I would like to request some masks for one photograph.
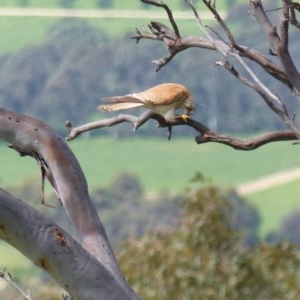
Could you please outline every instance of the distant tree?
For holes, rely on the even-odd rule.
[[[157,194],[155,200],[149,201],[146,199],[147,195],[144,192],[138,177],[128,173],[120,172],[111,182],[108,187],[92,191],[92,195],[96,206],[102,218],[107,230],[108,236],[114,241],[120,242],[120,239],[124,239],[131,235],[140,236],[150,229],[155,230],[170,230],[177,219],[180,210],[176,204],[182,195],[173,196],[166,193]]]
[[[115,0],[98,0],[97,2],[97,6],[101,8],[109,8],[113,7],[114,1]]]
[[[19,0],[19,5],[23,7],[27,7],[29,5],[30,1],[31,0]]]
[[[267,242],[271,244],[275,244],[284,241],[288,241],[299,246],[300,246],[300,239],[299,235],[300,233],[300,210],[295,210],[286,216],[278,228],[267,235],[266,240]]]
[[[17,53],[5,56],[0,59],[0,78],[7,78],[0,81],[0,90],[2,95],[0,103],[8,109],[25,112],[33,116],[37,116],[44,121],[49,120],[49,124],[58,130],[65,131],[62,121],[68,119],[72,116],[83,121],[87,119],[89,111],[95,111],[95,106],[99,101],[99,97],[94,96],[100,92],[94,90],[99,88],[95,82],[99,83],[99,78],[104,70],[98,70],[93,60],[101,44],[107,40],[106,36],[100,31],[91,26],[86,22],[75,19],[65,19],[52,26],[46,41],[42,46],[32,47]],[[87,106],[79,110],[74,109],[74,105],[78,107],[82,104],[82,99],[86,99]],[[73,99],[71,102],[66,99]]]
[[[236,4],[238,2],[235,0],[225,0],[227,6],[230,10],[232,7],[232,5]]]
[[[60,7],[61,6],[65,8],[70,8],[74,7],[75,2],[77,1],[75,0],[59,0]]]
[[[244,299],[296,299],[300,293],[300,289],[297,283],[300,278],[298,268],[300,253],[298,249],[287,243],[273,247],[262,245],[245,250],[243,239],[240,233],[232,228],[230,215],[235,216],[231,205],[218,189],[210,184],[201,184],[186,193],[186,199],[182,203],[184,211],[172,231],[165,233],[151,232],[138,239],[133,238],[122,244],[119,260],[122,268],[133,287],[143,299],[199,299],[227,299],[235,300]],[[136,269],[137,264],[140,268]]]

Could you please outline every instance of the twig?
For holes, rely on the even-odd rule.
[[[157,71],[171,61],[176,54],[188,48],[195,47],[218,51],[224,54],[228,53],[230,50],[230,46],[223,41],[196,36],[188,36],[177,38],[175,32],[170,28],[161,23],[152,21],[149,26],[155,28],[151,32],[135,30],[138,33],[130,37],[138,42],[142,39],[156,40],[164,43],[168,48],[168,50],[162,58],[152,61],[157,67],[156,71]],[[293,84],[290,81],[285,72],[267,57],[259,52],[246,46],[235,43],[234,46],[240,56],[247,58],[255,62],[263,68],[270,75],[294,91],[295,91]],[[232,35],[228,28],[226,32],[225,28],[228,27],[223,27],[227,34],[231,43],[235,41],[231,37]]]
[[[297,140],[295,133],[292,131],[278,131],[266,133],[247,140],[241,140],[227,135],[223,135],[210,130],[209,128],[200,122],[190,118],[183,120],[180,118],[175,118],[172,122],[170,121],[166,122],[164,118],[157,114],[152,112],[147,112],[138,117],[131,115],[119,115],[113,118],[98,121],[82,125],[74,128],[70,122],[66,123],[69,130],[69,134],[66,140],[72,140],[82,133],[90,130],[99,129],[104,127],[113,126],[124,122],[128,122],[134,124],[134,130],[136,130],[150,119],[154,119],[159,123],[159,127],[183,126],[182,125],[188,126],[196,130],[200,135],[195,138],[196,143],[201,144],[209,142],[214,142],[223,144],[231,147],[237,150],[253,150],[268,143],[282,141]]]
[[[30,294],[30,291],[25,291],[15,282],[14,282],[12,277],[11,274],[4,269],[1,273],[0,271],[0,278],[2,278],[11,285],[15,289],[27,300],[33,300],[33,299]]]
[[[223,144],[231,147],[237,150],[242,150],[247,151],[254,150],[260,147],[269,143],[277,142],[282,141],[292,141],[297,139],[293,131],[277,131],[273,132],[270,132],[245,140],[238,139],[227,135],[221,135],[210,132],[200,136],[196,138],[196,142],[199,144],[210,142],[215,142]]]
[[[212,38],[204,28],[201,21],[199,16],[191,0],[186,0],[187,3],[191,8],[194,13],[196,19],[197,19],[199,28],[203,31],[208,38],[213,41],[216,46],[217,51],[221,54],[226,57],[226,61],[224,63],[220,62],[216,64],[224,67],[234,75],[241,81],[248,86],[255,90],[264,100],[272,110],[282,118],[287,125],[289,127],[294,131],[296,136],[300,137],[300,133],[294,123],[289,117],[284,102],[280,97],[276,95],[262,83],[256,75],[241,57],[237,50],[243,50],[236,42],[231,32],[216,10],[210,1],[203,0],[204,3],[214,15],[223,29],[226,33],[232,45],[231,49],[223,40],[219,40],[220,45],[226,45],[227,48],[222,47],[218,46],[218,42],[212,39]],[[238,72],[236,70],[228,61],[228,55],[235,57],[244,70],[248,73],[254,82],[252,83]],[[285,38],[287,44],[288,38],[286,21],[285,26],[282,34]],[[273,104],[272,100],[276,102],[279,106]]]
[[[283,101],[268,88],[267,88],[251,69],[236,52],[231,54],[238,60],[240,64],[246,71],[251,77],[254,81],[256,85],[260,87],[260,89],[264,91],[268,96],[269,97],[274,100],[281,106],[283,105]]]
[[[282,7],[283,5],[281,20],[280,28],[280,32],[281,36],[278,35],[276,28],[271,22],[267,16],[264,10],[261,0],[251,0],[250,3],[251,12],[264,32],[268,40],[274,54],[277,55],[280,60],[285,72],[287,77],[291,83],[292,87],[299,97],[300,93],[300,75],[292,59],[288,50],[288,37],[289,9],[288,0],[282,0]]]
[[[204,3],[207,7],[212,13],[225,32],[228,38],[232,45],[232,46],[236,46],[237,44],[234,37],[229,28],[221,17],[219,13],[217,11],[214,4],[213,6],[211,3],[211,1],[203,0]]]
[[[274,96],[278,97],[278,101],[279,107],[272,101],[272,98],[263,87],[255,82],[252,82],[245,77],[235,69],[233,65],[231,65],[228,61],[224,63],[222,62],[218,62],[218,65],[222,65],[224,67],[233,75],[246,85],[253,89],[254,90],[262,97],[265,102],[285,123],[294,133],[294,136],[300,138],[299,131],[299,130],[296,126],[293,119],[294,117],[291,119],[288,114],[284,101],[277,96],[276,95]]]
[[[134,128],[132,129],[135,131],[147,121],[150,119],[154,119],[158,121],[160,127],[164,127],[169,126],[166,120],[162,116],[151,111],[144,112],[139,118],[133,115],[125,114],[121,114],[115,117],[107,119],[97,121],[81,125],[82,126],[74,127],[70,121],[66,121],[66,126],[69,131],[69,133],[65,140],[70,141],[74,139],[79,135],[85,132],[93,130],[100,129],[106,127],[110,127],[122,123],[127,122],[133,124]]]
[[[299,29],[300,29],[300,23],[297,18],[296,15],[295,9],[296,8],[292,7],[290,9],[290,20],[289,20],[292,25]]]
[[[178,27],[173,17],[172,11],[169,8],[166,4],[161,1],[160,3],[156,2],[157,1],[147,0],[141,0],[141,2],[155,6],[164,8],[166,11],[172,26],[175,33],[178,38],[180,37],[180,35]]]

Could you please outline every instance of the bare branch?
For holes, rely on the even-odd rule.
[[[138,117],[131,115],[125,114],[121,114],[115,117],[107,119],[97,121],[85,124],[77,127],[73,127],[72,123],[69,121],[67,121],[66,126],[70,132],[66,138],[69,142],[82,133],[89,131],[106,127],[110,127],[122,123],[127,122],[133,124],[133,130],[135,131],[150,119],[154,119],[158,122],[160,127],[167,127],[171,125],[175,125],[175,123],[170,124],[159,114],[155,113],[151,111],[147,111]]]
[[[192,128],[199,132],[201,136],[197,136],[195,140],[199,144],[210,142],[214,142],[224,144],[238,150],[253,150],[268,143],[280,141],[297,140],[295,133],[292,131],[277,131],[264,134],[245,141],[226,135],[219,134],[210,130],[207,126],[193,119],[189,118],[185,119],[177,118],[172,121],[167,121],[160,115],[150,111],[145,113],[138,117],[131,115],[126,115],[122,114],[112,118],[98,121],[82,125],[78,127],[73,127],[70,122],[67,125],[70,131],[67,139],[72,140],[82,133],[90,130],[99,129],[110,126],[113,126],[124,122],[128,122],[133,124],[135,131],[146,122],[151,119],[155,120],[159,123],[159,127],[165,127],[180,126],[184,125]]]
[[[283,10],[281,24],[280,28],[281,38],[277,33],[276,28],[272,24],[268,18],[263,8],[262,4],[260,0],[251,0],[250,3],[251,10],[253,15],[265,33],[274,54],[278,56],[289,80],[292,84],[293,88],[296,90],[298,95],[300,94],[300,76],[290,55],[288,49],[288,30],[289,14],[288,1],[282,0]]]
[[[137,30],[137,34],[130,37],[138,42],[142,39],[147,39],[156,40],[164,43],[168,48],[168,50],[162,58],[152,61],[157,67],[156,71],[157,71],[171,61],[176,54],[186,49],[194,47],[218,51],[224,55],[230,50],[230,46],[223,42],[225,41],[212,39],[210,35],[205,31],[209,37],[203,38],[204,37],[188,36],[177,38],[176,33],[165,25],[159,22],[152,21],[149,26],[152,30],[149,32]],[[208,5],[212,12],[216,14],[216,18],[222,22],[224,29],[231,43],[234,43],[234,47],[239,55],[255,62],[263,68],[270,75],[292,89],[294,89],[293,85],[282,69],[281,69],[267,57],[255,50],[243,45],[237,44],[232,36],[230,31],[221,18],[214,9],[212,5]],[[200,18],[198,20],[202,25]]]
[[[5,271],[0,272],[0,278],[1,278],[7,282],[17,290],[24,298],[24,299],[29,300],[33,300],[30,294],[30,291],[25,291],[15,282],[14,281],[12,277],[9,273],[4,270]]]
[[[292,25],[299,29],[300,29],[300,23],[297,18],[296,15],[295,9],[296,10],[294,7],[290,7],[290,20],[289,20]]]
[[[199,144],[210,142],[215,142],[223,144],[231,147],[237,150],[243,150],[245,151],[254,150],[260,147],[269,143],[277,142],[282,141],[292,141],[297,139],[293,131],[278,131],[274,132],[271,132],[260,135],[250,139],[244,140],[239,139],[226,135],[221,135],[210,132],[204,134],[196,138],[196,142]]]
[[[283,51],[288,51],[289,37],[289,31],[288,33],[289,27],[289,12],[290,10],[288,4],[286,1],[282,1],[283,8],[282,11],[281,22],[280,26],[281,38],[281,47],[285,50]]]
[[[274,94],[262,84],[258,81],[252,82],[250,81],[239,72],[227,61],[224,63],[218,61],[218,65],[222,65],[224,67],[233,75],[246,85],[256,91],[270,108],[272,110],[279,116],[290,129],[294,132],[294,136],[297,136],[300,140],[300,134],[299,130],[292,119],[289,117],[284,101]],[[276,99],[276,104],[272,101]],[[243,66],[247,69],[247,65]],[[252,76],[256,76],[253,73]],[[251,70],[247,70],[251,72]]]
[[[248,66],[244,61],[236,50],[240,50],[242,49],[236,42],[232,34],[229,29],[225,23],[219,15],[210,1],[203,0],[204,3],[214,15],[226,33],[232,45],[231,50],[226,43],[227,48],[218,46],[217,42],[213,40],[211,36],[207,33],[203,26],[198,14],[191,0],[186,0],[186,1],[192,9],[197,20],[200,28],[216,46],[217,51],[227,58],[224,63],[220,62],[219,65],[223,66],[245,84],[253,89],[261,96],[271,109],[281,117],[287,125],[289,127],[294,131],[296,136],[300,139],[300,132],[295,125],[293,121],[289,117],[285,105],[284,101],[268,89],[258,78],[254,73]],[[234,56],[243,68],[250,76],[253,79],[254,83],[251,82],[239,73],[235,69],[228,61],[228,55]],[[288,34],[286,22],[285,21],[282,31],[282,36],[284,36],[284,41],[288,44]],[[277,105],[273,104],[272,100],[276,101]],[[286,9],[285,15],[289,11]],[[224,44],[223,40],[219,42]]]
[[[113,274],[101,263],[87,251],[66,232],[61,228],[43,216],[37,211],[25,203],[17,199],[0,189],[0,238],[7,242],[26,256],[34,263],[48,273],[62,287],[75,299],[89,300],[92,299],[136,299],[136,297],[131,297],[122,286]]]
[[[234,37],[229,28],[224,21],[220,15],[217,11],[214,5],[212,5],[211,1],[203,0],[203,2],[208,8],[212,13],[225,32],[229,40],[232,45],[232,46],[236,46],[237,44]]]
[[[160,3],[156,2],[157,1],[147,0],[140,0],[144,3],[164,8],[166,10],[167,14],[172,26],[177,38],[181,37],[180,36],[179,30],[175,21],[173,17],[173,16],[172,12],[166,4],[161,1]]]
[[[267,96],[275,101],[281,106],[282,106],[284,102],[268,88],[262,83],[256,75],[251,69],[243,60],[238,54],[232,54],[239,62],[240,64],[246,71],[251,77],[255,83],[255,86],[259,87],[259,90],[262,90]]]
[[[289,128],[300,138],[300,132],[295,125],[293,121],[289,116],[284,102],[280,97],[269,90],[258,78],[243,60],[243,58],[247,58],[256,62],[269,74],[289,87],[294,91],[298,92],[300,85],[300,76],[297,80],[298,73],[288,53],[288,25],[289,13],[288,0],[282,0],[285,5],[281,30],[281,34],[282,38],[280,39],[276,31],[269,20],[264,11],[260,0],[251,0],[250,4],[253,8],[253,12],[262,28],[267,33],[269,41],[274,53],[280,57],[285,68],[285,72],[280,69],[271,61],[260,53],[242,45],[237,44],[231,31],[216,10],[211,1],[203,0],[203,2],[213,14],[225,32],[231,45],[230,46],[221,39],[213,39],[204,27],[195,7],[191,0],[185,0],[193,12],[198,24],[198,26],[208,39],[200,40],[194,37],[183,37],[177,40],[168,38],[169,35],[173,37],[176,35],[168,33],[168,37],[165,33],[169,31],[162,27],[156,27],[157,31],[151,33],[156,35],[156,39],[162,41],[167,44],[169,49],[165,56],[154,62],[158,67],[158,70],[167,63],[178,53],[190,47],[197,47],[211,49],[217,51],[225,57],[225,62],[220,62],[217,64],[224,67],[245,84],[255,90],[275,113],[279,115]],[[235,57],[244,70],[249,74],[253,81],[251,82],[239,73],[228,61],[229,56]],[[138,39],[150,37],[144,36],[140,31],[139,35],[132,37]]]
[[[110,271],[127,293],[134,295],[131,289],[127,284],[120,270],[107,237],[103,226],[99,218],[96,210],[90,198],[85,177],[77,160],[64,140],[43,123],[35,119],[13,112],[0,109],[0,138],[10,143],[16,148],[25,153],[41,160],[48,166],[48,170],[54,178],[57,190],[64,208],[70,217],[75,227],[80,240],[84,248]]]

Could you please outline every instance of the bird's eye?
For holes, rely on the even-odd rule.
[[[191,114],[194,113],[195,109],[195,107],[194,106],[190,106],[189,108],[188,106],[188,110]]]

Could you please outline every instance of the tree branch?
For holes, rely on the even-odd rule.
[[[221,135],[210,131],[197,137],[196,138],[196,142],[199,144],[210,142],[214,142],[223,144],[231,147],[237,150],[241,150],[245,151],[254,150],[260,147],[269,143],[277,142],[282,141],[292,141],[297,139],[293,131],[279,131],[269,132],[249,139],[243,140],[233,137],[226,135]]]
[[[294,131],[295,135],[300,139],[300,131],[289,116],[284,102],[281,98],[270,91],[258,78],[242,58],[247,58],[252,60],[259,64],[268,73],[281,82],[290,87],[293,91],[297,91],[300,86],[300,76],[298,79],[298,73],[288,53],[288,25],[289,13],[288,0],[281,0],[285,5],[283,12],[283,19],[281,29],[282,38],[280,39],[276,31],[267,17],[259,0],[251,0],[250,3],[255,11],[254,13],[259,23],[268,36],[268,38],[274,53],[279,54],[283,63],[285,60],[285,72],[279,69],[275,64],[258,52],[254,50],[238,44],[230,30],[215,8],[211,1],[203,0],[203,2],[212,13],[225,32],[229,41],[228,43],[220,39],[214,39],[207,31],[204,27],[195,7],[191,0],[185,0],[190,7],[194,14],[200,29],[205,35],[207,39],[202,39],[191,37],[183,37],[174,41],[175,35],[168,33],[167,37],[164,33],[171,31],[162,26],[156,26],[156,31],[152,30],[152,38],[163,41],[168,47],[168,52],[161,59],[154,62],[158,67],[157,70],[166,64],[178,53],[190,47],[199,47],[218,51],[224,58],[225,62],[218,62],[217,64],[224,67],[242,82],[256,91],[273,111],[280,116],[280,117],[290,129]],[[244,70],[249,74],[253,81],[253,83],[240,74],[229,61],[230,56],[235,57]],[[144,36],[139,31],[137,36],[132,36],[138,41],[142,38],[149,38],[148,34]],[[169,40],[168,35],[174,37]]]
[[[281,37],[280,38],[276,30],[276,27],[272,25],[265,12],[262,4],[260,0],[251,0],[250,3],[251,12],[265,33],[266,36],[272,49],[272,53],[278,56],[281,62],[287,76],[297,94],[300,95],[300,76],[294,63],[289,53],[288,48],[288,34],[289,12],[289,1],[282,0],[282,4],[283,8],[282,12],[280,28]]]
[[[203,124],[193,119],[189,118],[185,119],[177,118],[172,121],[167,121],[160,115],[150,111],[145,113],[138,117],[131,115],[126,115],[122,114],[112,118],[85,124],[74,128],[70,122],[66,123],[69,130],[69,134],[67,140],[71,141],[82,133],[88,131],[113,126],[125,122],[132,123],[135,131],[141,126],[149,120],[153,119],[157,121],[160,127],[184,126],[185,125],[195,129],[200,135],[195,138],[196,143],[201,144],[209,142],[214,142],[223,144],[238,150],[253,150],[268,143],[282,141],[288,141],[297,140],[295,133],[292,131],[278,131],[266,133],[247,140],[243,140],[217,133],[211,130]]]
[[[172,60],[175,55],[186,49],[194,47],[217,51],[223,49],[226,53],[231,47],[223,41],[218,40],[205,37],[187,36],[179,38],[173,30],[160,22],[151,21],[149,27],[151,32],[137,30],[137,34],[130,37],[138,42],[142,39],[149,39],[162,42],[166,45],[168,49],[164,56],[157,60],[151,62],[157,67],[156,71],[160,70],[160,69]],[[203,1],[207,4],[209,9],[213,12],[225,31],[232,45],[239,55],[255,62],[263,68],[266,72],[279,81],[293,90],[294,86],[286,75],[285,72],[267,57],[255,50],[243,45],[238,44],[235,40],[229,29],[213,7],[214,6],[209,5],[210,1]],[[146,2],[151,5],[153,1]],[[200,18],[198,20],[199,23]]]
[[[161,7],[165,9],[171,24],[173,28],[175,34],[177,38],[180,38],[180,35],[179,30],[175,21],[173,17],[172,11],[169,8],[166,4],[162,1],[159,3],[155,1],[149,0],[141,0],[141,2],[152,5],[159,7]]]
[[[133,124],[133,130],[135,131],[150,119],[154,119],[158,122],[160,127],[167,127],[169,123],[160,115],[155,113],[151,111],[147,111],[139,117],[133,115],[125,114],[121,114],[115,117],[107,119],[97,121],[81,125],[82,126],[74,127],[70,121],[66,121],[66,126],[69,131],[68,137],[67,135],[66,140],[70,141],[72,140],[82,133],[106,127],[110,127],[122,123],[127,122]]]
[[[289,20],[292,25],[299,29],[300,29],[300,22],[298,20],[296,16],[296,11],[295,13],[296,8],[292,6],[291,5],[290,3],[290,20]]]
[[[55,181],[56,188],[63,206],[70,217],[76,229],[80,241],[85,249],[97,260],[107,268],[123,288],[127,295],[134,297],[134,294],[126,282],[120,270],[107,237],[103,226],[99,218],[96,210],[90,198],[85,177],[77,160],[65,142],[51,129],[43,123],[35,119],[13,112],[0,109],[0,138],[12,144],[13,146],[24,154],[32,156],[47,166],[47,170]]]
[[[37,211],[25,203],[17,199],[0,189],[0,238],[7,242],[26,256],[34,263],[45,271],[75,299],[87,300],[94,299],[136,299],[128,295],[122,286],[112,273],[101,263],[93,256],[89,253],[64,230],[43,216]]]

